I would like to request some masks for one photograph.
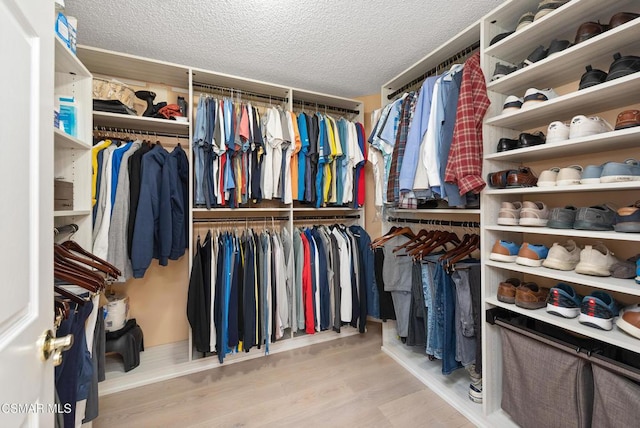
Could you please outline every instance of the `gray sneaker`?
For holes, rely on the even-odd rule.
[[[587,230],[599,230],[603,231],[608,230],[614,230],[613,222],[614,222],[616,211],[607,205],[598,205],[596,206],[579,208],[576,215],[573,227],[574,229]]]
[[[546,226],[550,228],[565,229],[571,229],[574,227],[574,223],[577,211],[577,208],[573,206],[567,206],[560,208],[554,208],[550,211],[549,220]]]
[[[500,63],[497,63],[492,77],[490,81],[494,81],[511,73],[517,70],[517,67],[504,64]]]

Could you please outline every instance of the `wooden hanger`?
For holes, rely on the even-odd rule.
[[[372,248],[377,248],[379,247],[389,240],[397,236],[404,235],[411,239],[415,237],[415,235],[412,230],[408,227],[402,227],[390,232],[383,236],[379,238],[377,238],[375,243],[372,243]]]
[[[63,296],[71,301],[80,305],[84,305],[88,300],[85,299],[79,296],[74,293],[67,290],[60,286],[54,285],[54,291],[62,296]],[[67,302],[58,300],[54,300],[54,305],[58,302],[66,303],[66,309],[69,310],[69,306]],[[65,315],[65,320],[68,316],[68,311],[66,317]],[[62,306],[65,307],[65,305]]]
[[[110,275],[116,278],[121,275],[121,271],[113,265],[89,252],[83,248],[75,241],[68,240],[62,243],[61,245],[68,250],[81,254],[102,265],[107,267],[111,271]]]

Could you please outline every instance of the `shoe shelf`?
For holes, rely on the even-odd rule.
[[[578,230],[574,229],[559,229],[544,227],[507,226],[497,225],[486,225],[485,228],[487,230],[507,232],[526,233],[546,235],[561,236],[586,238],[621,241],[640,242],[640,233],[626,233],[611,231]]]
[[[562,282],[566,282],[624,294],[636,296],[640,296],[640,286],[632,279],[625,279],[609,277],[600,277],[580,274],[573,271],[564,271],[542,267],[531,267],[509,262],[500,262],[491,260],[487,260],[486,265],[492,267],[498,268],[535,276],[553,279]]]
[[[602,330],[584,325],[578,322],[577,318],[573,319],[569,319],[547,313],[545,308],[531,310],[522,308],[514,304],[510,304],[498,301],[496,297],[487,297],[486,302],[494,306],[500,307],[561,328],[608,343],[633,352],[640,353],[640,340],[633,337],[618,329],[615,324],[611,331]]]
[[[458,209],[454,208],[447,208],[441,209],[437,208],[431,209],[407,209],[393,208],[389,210],[394,216],[405,214],[428,214],[433,215],[444,214],[475,215],[479,215],[481,211],[478,209],[468,209],[462,208]]]
[[[534,87],[539,88],[556,87],[579,80],[587,65],[591,65],[595,69],[600,69],[606,72],[613,61],[613,54],[620,51],[622,55],[638,53],[637,36],[640,31],[640,19],[636,19],[583,42],[568,48],[559,55],[544,59],[487,84],[487,89],[493,91],[507,95],[516,94],[524,94],[527,88]],[[545,49],[549,46],[550,40],[546,42]],[[521,57],[518,61],[525,59]]]
[[[485,188],[482,193],[489,195],[497,195],[495,194],[506,195],[546,194],[557,193],[582,192],[602,192],[624,190],[636,190],[640,189],[640,181],[632,181],[628,182],[589,184],[583,184],[564,186],[541,187],[511,188],[502,189],[492,188]]]
[[[557,120],[569,120],[577,114],[590,115],[636,103],[640,96],[640,73],[636,73],[596,85],[586,89],[576,91],[539,103],[533,107],[522,108],[518,111],[499,115],[489,119],[485,123],[489,125],[522,130],[548,126],[550,122]]]
[[[147,117],[104,112],[97,111],[93,111],[93,120],[95,126],[102,127],[124,129],[131,128],[137,130],[144,130],[150,133],[156,132],[180,135],[187,135],[189,132],[189,122],[185,122]]]
[[[528,162],[587,154],[601,153],[604,146],[612,150],[625,149],[638,147],[638,141],[640,141],[640,126],[631,128],[608,132],[600,134],[567,140],[555,143],[544,144],[527,148],[518,149],[502,152],[492,153],[485,156],[486,160],[494,160],[518,162]]]
[[[637,0],[604,1],[600,0],[572,0],[555,11],[550,13],[504,39],[485,49],[485,54],[515,64],[520,62],[538,46],[542,44],[546,49],[553,38],[567,39],[573,42],[578,28],[584,22],[600,20],[604,24],[608,23],[612,15],[621,11],[630,12],[637,11],[639,6]],[[493,15],[486,16],[487,20],[502,28],[514,30],[521,13],[507,7],[498,9]],[[535,12],[535,6],[531,10]]]
[[[54,128],[54,143],[56,148],[75,149],[91,149],[91,146],[85,142],[66,133],[60,129]]]

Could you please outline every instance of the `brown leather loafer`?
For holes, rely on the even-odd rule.
[[[535,282],[527,282],[522,284],[516,289],[515,304],[526,309],[537,309],[545,307],[549,292],[549,289],[540,287]]]
[[[639,17],[640,14],[629,12],[619,12],[611,17],[609,24],[609,27],[612,29],[616,27],[624,24]]]
[[[574,44],[578,44],[579,43],[587,40],[604,32],[609,29],[608,25],[602,24],[598,22],[587,22],[580,25],[577,31]]]
[[[534,174],[529,167],[519,167],[518,170],[514,170],[508,173],[506,179],[507,187],[531,187],[536,186],[538,178]]]
[[[499,284],[497,294],[497,298],[499,301],[512,304],[515,303],[516,290],[519,285],[520,287],[521,281],[517,278],[510,278]]]
[[[615,130],[625,129],[637,126],[640,126],[640,110],[625,110],[618,114],[616,121]]]
[[[497,188],[507,188],[507,179],[508,175],[512,173],[516,173],[516,170],[503,170],[497,172],[489,173],[487,176],[487,182],[490,187]]]

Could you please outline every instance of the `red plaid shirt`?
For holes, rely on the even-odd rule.
[[[457,184],[461,195],[471,191],[478,193],[484,188],[486,184],[482,177],[483,144],[482,133],[483,118],[490,104],[486,89],[485,78],[480,67],[480,56],[478,52],[465,62],[462,81],[459,95],[453,139],[445,172],[445,182]]]

